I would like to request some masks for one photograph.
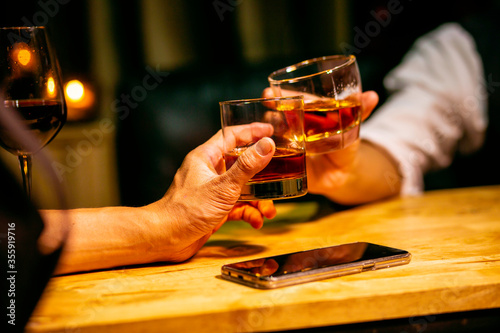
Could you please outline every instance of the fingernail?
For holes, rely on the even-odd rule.
[[[261,156],[265,156],[272,150],[272,146],[268,139],[262,139],[258,141],[256,145],[256,150]]]

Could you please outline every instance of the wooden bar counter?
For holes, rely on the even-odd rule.
[[[442,315],[452,313],[466,313],[477,310],[492,309],[496,315],[500,306],[500,186],[483,187],[429,192],[420,197],[396,199],[323,214],[317,202],[277,202],[278,218],[267,222],[261,230],[255,230],[241,222],[229,222],[216,233],[194,258],[182,264],[159,264],[61,276],[52,278],[27,327],[28,332],[218,332],[276,331],[382,321],[399,318],[408,323],[430,324]],[[365,241],[408,250],[412,255],[412,261],[407,265],[272,290],[258,290],[220,279],[220,265],[242,260],[357,241]]]

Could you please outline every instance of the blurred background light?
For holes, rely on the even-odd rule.
[[[31,58],[31,54],[28,50],[24,49],[22,49],[18,51],[17,58],[20,64],[24,66],[25,66],[30,62]]]
[[[83,84],[78,80],[70,80],[66,85],[65,91],[66,93],[67,101],[70,102],[75,103],[79,102],[83,99],[85,94],[85,90]]]
[[[89,120],[95,116],[95,95],[91,84],[77,79],[74,79],[67,82],[64,90],[67,107],[67,121],[74,121]]]

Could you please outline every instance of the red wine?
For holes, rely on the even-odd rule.
[[[8,100],[4,102],[4,108],[16,111],[23,118],[25,126],[27,126],[31,133],[35,135],[38,140],[39,144],[38,150],[42,148],[52,140],[63,125],[66,119],[66,108],[64,104],[59,101],[51,100],[34,99],[32,100]],[[28,150],[23,143],[13,139],[10,130],[0,124],[0,145],[13,154],[32,153],[36,153]]]

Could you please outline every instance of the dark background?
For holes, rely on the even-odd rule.
[[[229,0],[185,1],[177,19],[186,21],[187,30],[177,32],[193,41],[194,47],[187,63],[175,68],[160,68],[168,75],[157,88],[149,92],[146,98],[123,119],[117,118],[117,164],[122,204],[135,206],[148,203],[162,196],[185,155],[196,146],[204,142],[220,128],[218,102],[223,100],[258,97],[267,84],[267,75],[274,70],[310,58],[350,51],[357,56],[363,82],[363,90],[377,90],[383,102],[386,97],[382,84],[383,76],[397,64],[416,38],[445,22],[465,19],[470,14],[483,10],[496,12],[496,1],[447,1],[443,2],[410,0],[390,1],[291,0],[287,1]],[[48,28],[59,57],[64,77],[84,76],[99,85],[98,79],[91,61],[91,29],[93,24],[90,13],[91,0],[58,0],[20,1],[4,3],[0,14],[0,26],[14,26],[34,24],[46,18],[39,11],[46,12]],[[146,19],[141,15],[142,1],[137,0],[129,1],[107,0],[113,47],[118,55],[119,78],[113,91],[117,98],[141,84],[146,74],[145,67],[155,68],[156,64],[148,63],[142,30]],[[255,61],[249,61],[243,51],[238,11],[244,10],[249,3],[253,3],[265,19],[258,22],[264,32],[260,39],[273,51]],[[442,174],[427,177],[427,189],[487,183],[485,179],[464,183],[457,182],[457,174]],[[343,29],[333,31],[336,23],[341,21]],[[396,4],[399,12],[391,14],[391,7]],[[386,21],[376,23],[375,14]],[[378,25],[378,30],[368,30]]]

